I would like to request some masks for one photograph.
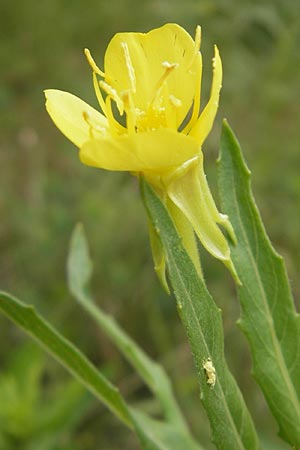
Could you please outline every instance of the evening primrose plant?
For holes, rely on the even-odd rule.
[[[217,112],[222,79],[222,65],[217,46],[214,51],[211,97],[203,109],[200,105],[202,62],[200,48],[200,27],[196,28],[195,40],[179,25],[168,24],[147,33],[118,33],[112,39],[106,51],[103,72],[97,65],[88,50],[84,52],[92,69],[94,87],[101,113],[70,93],[54,90],[45,90],[47,111],[58,128],[78,147],[81,161],[85,164],[107,170],[130,172],[139,179],[141,195],[147,214],[155,268],[164,286],[174,291],[178,313],[187,334],[195,364],[200,388],[200,398],[210,423],[212,440],[218,450],[257,450],[262,448],[255,425],[236,381],[229,369],[224,354],[224,337],[221,312],[207,289],[200,263],[196,237],[209,252],[228,267],[236,284],[241,307],[240,327],[248,340],[253,362],[253,374],[278,425],[280,437],[293,449],[300,449],[300,320],[295,308],[283,260],[274,250],[267,236],[251,192],[250,174],[237,141],[227,122],[223,122],[218,170],[219,192],[222,209],[226,214],[220,213],[211,194],[204,171],[202,146],[212,127]],[[68,283],[72,295],[117,347],[151,391],[160,411],[159,418],[151,416],[140,407],[130,405],[113,384],[69,341],[50,325],[30,306],[5,293],[0,293],[0,309],[40,343],[119,418],[121,422],[137,435],[141,448],[152,450],[200,450],[204,447],[196,441],[175,398],[170,380],[160,365],[149,358],[115,321],[98,307],[90,294],[89,284],[93,269],[83,227],[79,224],[72,235],[68,264]],[[267,448],[275,448],[272,443]]]
[[[218,211],[204,175],[202,146],[212,127],[218,107],[222,78],[222,64],[217,46],[213,60],[213,77],[210,99],[200,114],[200,100],[202,69],[202,59],[200,51],[201,29],[197,26],[195,40],[182,28],[175,24],[168,24],[147,33],[118,33],[113,37],[106,50],[103,71],[98,67],[87,49],[85,53],[92,69],[94,88],[102,113],[95,110],[80,99],[68,93],[55,90],[46,90],[46,108],[55,124],[80,150],[80,159],[84,164],[108,170],[125,171],[144,176],[166,205],[175,223],[184,245],[200,275],[201,271],[194,231],[203,245],[213,256],[223,261],[237,279],[236,271],[230,257],[230,248],[218,225],[224,226],[234,240],[234,233],[227,216]],[[165,286],[165,252],[150,221],[150,231],[155,267]],[[124,125],[118,120],[117,116],[125,116]]]

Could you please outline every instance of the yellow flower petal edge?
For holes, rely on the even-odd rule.
[[[217,111],[219,103],[219,98],[222,85],[222,64],[218,49],[215,45],[215,55],[213,59],[213,80],[212,82],[210,98],[206,106],[200,116],[197,122],[189,134],[195,138],[201,146],[210,132],[212,128],[213,124]]]
[[[122,92],[131,91],[132,100],[136,108],[141,112],[148,112],[152,101],[154,110],[161,105],[165,110],[165,114],[168,115],[168,109],[175,109],[168,97],[172,95],[177,103],[175,110],[176,115],[174,127],[178,128],[186,116],[191,106],[197,91],[199,91],[200,85],[197,85],[199,74],[202,67],[199,49],[200,42],[196,44],[192,38],[183,28],[176,24],[168,24],[147,33],[119,33],[114,36],[108,46],[105,56],[105,81],[111,85],[122,96]],[[160,89],[164,90],[163,100],[161,95],[155,98]],[[165,76],[164,85],[160,85],[161,79]],[[125,65],[128,70],[123,70]]]
[[[98,67],[89,50],[85,48],[85,54],[92,71],[94,88],[101,112],[97,111],[82,100],[69,93],[51,89],[45,91],[47,111],[55,124],[79,149],[80,159],[84,164],[112,171],[128,171],[137,176],[142,174],[155,189],[167,206],[183,242],[200,276],[202,275],[195,234],[207,250],[229,268],[237,281],[237,276],[230,255],[230,248],[218,225],[224,226],[234,241],[234,232],[227,216],[219,213],[207,183],[203,167],[202,145],[211,130],[217,112],[222,81],[222,64],[218,49],[214,49],[212,86],[209,101],[200,112],[202,68],[202,59],[200,51],[201,29],[197,26],[194,40],[180,25],[170,23],[146,33],[117,33],[111,40],[107,48],[104,60],[104,70]],[[156,272],[166,288],[165,268],[166,260],[163,248],[155,231],[149,227]]]
[[[91,127],[88,122],[95,124],[99,129],[106,130],[108,125],[107,119],[99,112],[77,97],[67,92],[51,89],[45,90],[46,102],[46,109],[55,124],[66,137],[79,147],[90,138],[90,131]]]
[[[173,130],[165,129],[158,129],[152,131],[130,135],[125,134],[115,137],[108,135],[95,139],[91,139],[83,144],[80,150],[80,159],[85,164],[109,170],[139,172],[157,174],[161,175],[166,171],[175,169],[186,161],[193,157],[198,148],[196,142],[188,136],[180,134]]]

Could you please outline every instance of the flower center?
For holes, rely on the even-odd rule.
[[[174,124],[174,115],[172,109],[180,106],[181,102],[172,95],[170,101],[168,93],[168,87],[166,81],[172,73],[178,66],[178,64],[165,61],[162,63],[163,73],[155,85],[149,104],[145,110],[141,110],[134,105],[134,96],[136,93],[136,84],[135,73],[127,43],[123,42],[121,44],[124,56],[125,64],[130,85],[127,90],[120,92],[119,97],[123,100],[123,104],[126,115],[126,125],[129,134],[145,131],[152,131],[159,128],[176,127],[176,121]]]
[[[109,123],[110,131],[117,136],[126,133],[130,135],[140,132],[152,131],[162,128],[178,129],[182,128],[181,131],[187,135],[198,117],[200,106],[200,93],[201,73],[199,72],[197,83],[199,87],[193,102],[193,110],[190,118],[183,128],[178,126],[177,119],[177,111],[182,105],[182,101],[173,94],[175,93],[170,92],[168,80],[179,66],[179,64],[166,61],[161,62],[162,69],[162,73],[155,85],[147,105],[145,109],[140,109],[135,105],[134,100],[137,93],[135,70],[131,58],[129,49],[126,42],[121,42],[121,46],[128,78],[128,89],[119,92],[111,85],[107,79],[99,81],[97,75],[105,79],[105,73],[97,66],[88,49],[85,49],[85,54],[90,65],[93,71],[93,80],[95,92],[100,106]],[[200,27],[197,27],[195,41],[195,57],[199,52],[201,35],[200,34]],[[119,117],[125,114],[126,126],[122,125],[116,117],[113,107],[114,102],[119,113]],[[190,68],[194,61],[194,56],[190,64]]]

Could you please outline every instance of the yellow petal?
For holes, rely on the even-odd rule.
[[[83,145],[80,150],[80,157],[82,162],[89,165],[109,170],[140,172],[145,172],[150,171],[157,172],[169,170],[180,165],[184,162],[194,157],[198,152],[198,146],[196,141],[188,136],[179,133],[173,130],[163,129],[154,130],[154,131],[114,137],[107,135],[102,138],[90,140]]]
[[[212,197],[207,200],[207,191],[208,187],[201,185],[207,183],[205,176],[199,176],[199,171],[203,170],[201,164],[193,167],[180,178],[175,179],[168,185],[168,195],[178,208],[180,209],[190,222],[201,243],[213,256],[222,261],[229,268],[235,279],[239,282],[238,277],[230,256],[230,249],[228,243],[217,224],[215,216],[215,205],[211,204]]]
[[[100,128],[105,129],[108,127],[107,119],[99,112],[77,97],[70,93],[58,90],[48,89],[50,90],[45,90],[46,102],[46,108],[50,116],[55,124],[66,137],[78,147],[81,147],[83,143],[90,139],[90,126],[84,118],[85,113],[89,118],[90,123]]]
[[[112,85],[119,93],[132,88],[132,83],[136,84],[133,99],[135,106],[141,110],[145,111],[152,100],[158,83],[164,73],[166,63],[178,65],[166,79],[169,94],[178,100],[177,115],[177,127],[181,124],[192,104],[196,89],[200,89],[199,82],[199,70],[201,70],[201,59],[195,43],[191,36],[182,28],[175,24],[168,24],[147,33],[118,33],[113,37],[108,46],[105,56],[105,67],[106,81]],[[124,50],[125,43],[126,53]]]
[[[212,128],[213,124],[217,111],[219,103],[219,98],[220,92],[222,85],[222,64],[219,52],[215,45],[215,55],[213,59],[213,78],[211,90],[210,98],[207,104],[201,114],[195,125],[191,130],[190,135],[196,138],[200,146],[201,146],[210,132]]]

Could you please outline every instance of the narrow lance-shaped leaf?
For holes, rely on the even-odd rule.
[[[162,406],[167,420],[171,422],[184,432],[188,434],[188,429],[174,396],[170,382],[163,368],[158,364],[150,359],[146,353],[134,342],[111,316],[103,312],[94,302],[88,292],[88,287],[92,273],[92,262],[90,258],[87,240],[82,225],[78,224],[74,230],[72,236],[68,261],[68,279],[70,290],[74,296],[81,305],[92,317],[114,343],[129,362],[136,370],[154,394],[159,400]]]
[[[124,401],[117,388],[110,383],[96,368],[86,357],[86,356],[56,330],[44,319],[35,311],[34,307],[26,304],[6,293],[0,291],[0,309],[11,319],[42,345],[49,352],[66,368],[91,392],[110,408],[112,412],[118,416],[127,426],[133,427],[132,420],[128,409]]]
[[[185,450],[202,450],[201,446],[196,443],[190,435],[184,433],[174,425],[164,422],[155,420],[140,412],[138,409],[127,406],[123,398],[116,387],[109,382],[75,346],[65,338],[37,313],[33,307],[26,304],[4,292],[0,292],[0,310],[22,328],[51,354],[67,369],[95,396],[108,406],[111,411],[127,426],[134,429],[139,438],[143,450],[182,450],[181,442],[186,442]],[[154,431],[157,429],[160,432],[156,435]]]
[[[279,424],[281,437],[298,449],[300,445],[300,318],[296,313],[282,257],[275,252],[266,234],[250,188],[250,173],[243,158],[240,148],[233,133],[228,124],[224,121],[221,143],[221,152],[219,166],[219,188],[223,211],[228,214],[235,231],[238,244],[231,249],[232,258],[243,286],[237,287],[242,309],[240,325],[248,339],[252,354],[254,375],[262,390],[273,414]]]
[[[199,277],[191,260],[187,254],[177,233],[173,223],[164,205],[147,183],[142,178],[141,183],[141,190],[145,206],[153,225],[160,236],[166,252],[168,270],[177,301],[178,311],[189,339],[199,377],[201,392],[201,398],[210,422],[214,441],[218,449],[223,450],[256,450],[260,448],[255,430],[250,416],[238,387],[227,366],[224,355],[223,331],[220,311],[213,301],[204,283]]]
[[[149,417],[149,416],[137,409],[133,410],[131,408],[132,417],[133,417],[140,441],[142,450],[204,450],[191,436],[190,434],[184,432],[174,424],[157,420]]]
[[[136,409],[131,409],[131,413],[135,423],[136,429],[144,449],[155,444],[159,448],[175,450],[202,450],[200,444],[195,441],[190,432],[174,396],[171,383],[162,367],[150,358],[127,334],[111,316],[105,313],[95,304],[88,291],[90,279],[92,275],[92,263],[89,252],[88,244],[82,224],[78,224],[72,235],[68,263],[68,280],[70,289],[75,298],[105,332],[123,355],[134,368],[160,402],[165,416],[165,421],[158,421],[151,418]]]

